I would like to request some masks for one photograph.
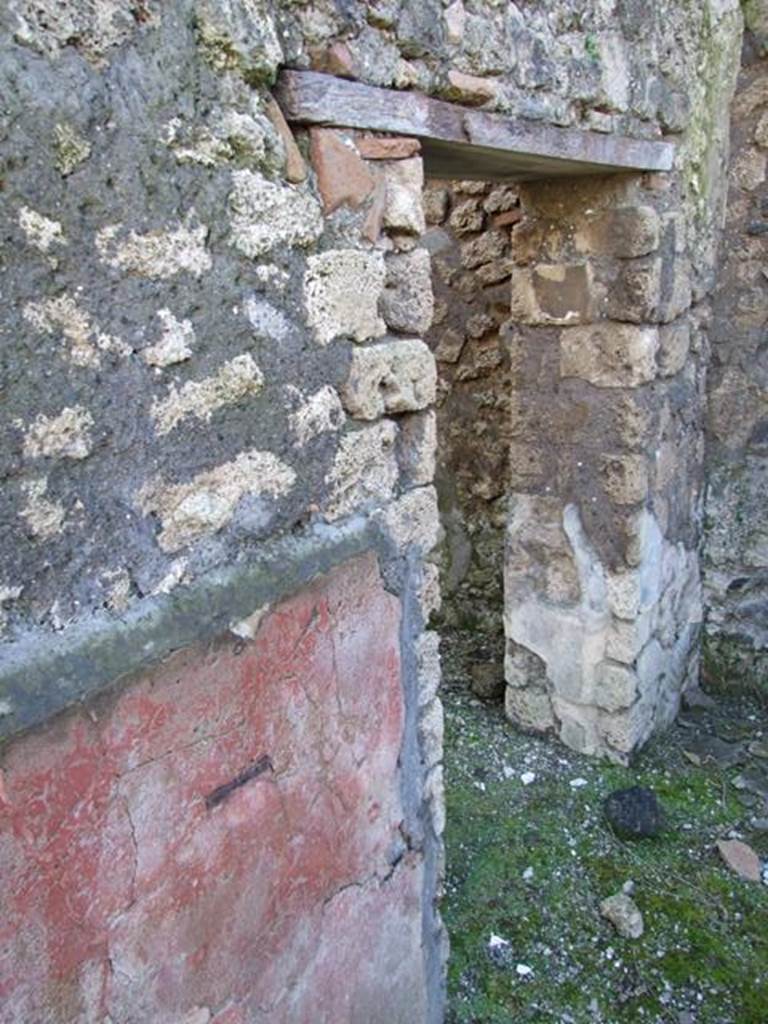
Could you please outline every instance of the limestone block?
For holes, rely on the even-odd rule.
[[[445,829],[446,820],[445,805],[445,793],[443,768],[440,763],[431,768],[426,778],[424,795],[427,803],[434,833],[438,837],[442,835]]]
[[[230,243],[249,258],[256,258],[279,246],[307,246],[319,237],[324,227],[320,205],[308,190],[273,182],[250,170],[237,170],[232,174],[233,186],[228,199],[230,222]]]
[[[42,253],[47,253],[53,245],[65,245],[66,241],[61,223],[51,219],[26,206],[22,206],[19,211],[18,221],[30,245]]]
[[[383,215],[383,224],[389,230],[409,234],[422,235],[426,228],[422,198],[424,180],[422,159],[419,157],[382,164],[386,185],[386,196]]]
[[[630,448],[646,447],[649,442],[650,435],[653,425],[653,414],[647,407],[640,403],[630,394],[616,394],[617,400],[615,407],[615,422],[619,440],[624,445]]]
[[[613,322],[607,322],[588,326],[566,328],[561,333],[560,373],[564,377],[578,377],[600,387],[635,387],[652,381],[656,374],[656,357],[659,341],[657,328]]]
[[[645,256],[658,249],[660,240],[659,216],[651,206],[632,207],[622,207],[600,211],[585,218],[574,234],[574,245],[578,251],[591,255],[630,258]]]
[[[645,500],[648,493],[649,473],[647,459],[641,455],[603,455],[601,459],[600,473],[603,487],[608,497],[615,503],[624,505],[638,503]]]
[[[268,451],[250,450],[239,454],[235,459],[204,472],[184,483],[169,483],[158,477],[145,484],[137,495],[138,506],[145,515],[155,514],[163,525],[157,541],[164,551],[174,551],[204,536],[216,533],[230,521],[240,500],[246,495],[279,497],[291,489],[297,478],[294,470]]]
[[[666,377],[673,376],[684,367],[689,353],[691,337],[691,330],[689,320],[682,320],[663,326],[659,332],[659,346],[657,354],[657,359],[660,375]]]
[[[431,562],[424,562],[422,566],[422,576],[418,596],[423,621],[427,622],[432,615],[440,611],[441,604],[440,575],[438,566]]]
[[[543,660],[532,651],[508,638],[505,649],[504,672],[507,685],[513,688],[534,687],[545,688],[547,680],[546,666]]]
[[[533,268],[525,267],[515,269],[512,274],[511,314],[514,319],[527,324],[558,324],[562,325],[590,322],[594,317],[594,289],[592,269],[589,264],[540,264]]]
[[[446,188],[433,185],[429,185],[424,189],[423,198],[423,208],[427,225],[434,225],[440,224],[445,220],[448,210],[449,194]]]
[[[437,694],[441,678],[440,645],[440,637],[437,632],[430,630],[425,630],[419,636],[416,642],[418,681],[418,700],[420,707],[430,704]]]
[[[207,422],[218,409],[239,402],[248,396],[258,393],[263,385],[263,374],[249,353],[244,353],[227,362],[214,374],[200,381],[187,381],[179,390],[173,383],[165,396],[154,401],[150,410],[150,415],[155,424],[156,431],[159,436],[168,433],[187,417],[192,416]]]
[[[410,334],[424,334],[430,327],[434,311],[434,301],[431,278],[431,261],[429,252],[421,247],[409,253],[389,255],[386,259],[386,269],[385,286],[381,301],[381,311],[388,328]]]
[[[532,688],[519,689],[507,687],[505,694],[505,713],[508,719],[522,729],[538,733],[548,732],[556,727],[556,722],[550,698],[546,691]]]
[[[405,550],[410,544],[418,545],[424,554],[435,548],[441,538],[441,527],[435,488],[431,486],[418,488],[408,492],[383,511],[375,513],[375,518],[381,522],[391,537],[401,550]]]
[[[398,476],[398,468],[395,454],[396,426],[392,421],[387,420],[344,434],[326,479],[330,492],[322,510],[327,520],[333,520],[372,505],[381,505],[391,499]]]
[[[617,277],[607,289],[606,312],[608,317],[638,323],[657,320],[661,299],[662,263],[660,258],[653,258],[628,261],[622,264]]]
[[[401,417],[398,439],[398,456],[402,477],[407,486],[419,486],[431,483],[434,478],[436,465],[437,433],[437,419],[434,410]]]
[[[613,619],[606,637],[605,656],[613,661],[628,665],[633,665],[651,635],[653,617],[651,612],[642,613],[638,612],[637,616],[631,620]]]
[[[658,311],[658,320],[663,323],[667,323],[676,319],[688,310],[692,303],[693,291],[691,276],[691,265],[689,259],[678,257],[672,261],[667,283],[663,289]]]
[[[309,326],[313,329],[317,343],[324,345],[339,337],[348,337],[359,342],[381,336],[386,328],[378,313],[378,303],[384,287],[385,271],[383,255],[379,252],[366,252],[350,249],[333,249],[308,257],[304,280],[304,296]]]
[[[442,702],[438,697],[434,697],[421,711],[418,724],[418,729],[421,747],[422,759],[427,768],[431,768],[441,762],[443,757],[444,719]]]
[[[206,248],[208,229],[203,225],[193,226],[182,224],[175,227],[143,233],[131,231],[124,237],[121,225],[107,225],[96,234],[95,245],[102,261],[116,269],[143,277],[166,279],[183,272],[198,278],[212,267],[212,259]]]
[[[344,139],[342,135],[333,129],[312,127],[310,131],[310,159],[316,174],[318,187],[323,203],[323,210],[328,216],[344,204],[359,207],[374,190],[375,181],[352,143]]]
[[[763,151],[753,148],[742,150],[733,162],[730,172],[731,176],[735,182],[742,190],[751,192],[758,188],[766,179],[767,154]]]
[[[626,666],[608,661],[600,663],[596,668],[595,691],[595,702],[597,706],[612,712],[627,708],[634,702],[638,691],[638,681],[635,672]]]
[[[291,414],[289,422],[292,433],[296,436],[297,444],[302,445],[321,434],[339,430],[343,425],[346,418],[338,395],[334,388],[328,384],[306,398],[300,395],[301,405]]]
[[[419,339],[399,339],[353,350],[348,378],[340,390],[343,406],[355,418],[373,420],[387,413],[399,413],[421,410],[435,401],[437,376],[434,357],[428,347]]]
[[[446,39],[448,43],[455,45],[463,40],[466,18],[466,12],[462,0],[454,0],[445,10],[443,15],[445,24]]]
[[[195,18],[204,57],[217,72],[237,72],[252,86],[273,81],[278,67],[284,58],[278,32],[270,7],[264,0],[197,0]]]
[[[498,87],[495,80],[464,73],[455,69],[450,69],[447,74],[447,85],[444,93],[449,99],[469,106],[479,105],[494,101],[498,95]]]

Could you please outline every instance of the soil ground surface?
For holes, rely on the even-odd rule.
[[[443,912],[451,938],[448,1024],[519,1024],[525,1022],[568,1024],[768,1024],[768,883],[744,880],[725,864],[715,845],[719,839],[738,838],[749,844],[765,864],[768,854],[768,708],[757,698],[730,694],[717,697],[716,706],[687,708],[671,730],[650,744],[630,768],[593,762],[548,739],[520,734],[505,720],[500,703],[484,703],[472,695],[468,683],[473,644],[460,634],[445,637],[443,697],[446,711],[447,871]],[[657,838],[628,841],[615,836],[603,817],[602,802],[612,790],[633,785],[651,786],[666,809],[666,826]],[[639,939],[623,939],[599,911],[600,902],[628,883],[644,919],[644,933]]]

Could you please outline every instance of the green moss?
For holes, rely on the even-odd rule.
[[[592,34],[588,34],[585,38],[585,51],[592,61],[599,64],[601,57],[599,45],[596,37]]]
[[[566,1019],[583,1024],[599,1019],[616,1024],[677,1020],[676,1008],[695,1007],[697,1024],[757,1024],[764,1021],[768,975],[767,889],[733,878],[714,851],[714,840],[740,821],[744,811],[726,773],[693,767],[665,740],[652,744],[634,768],[596,766],[553,746],[514,733],[493,711],[448,700],[446,741],[448,893],[442,909],[451,937],[449,1024],[507,1024],[510,1020],[540,1024]],[[653,786],[668,812],[668,826],[659,838],[637,843],[622,843],[603,825],[601,799],[614,788],[637,783]],[[630,879],[635,883],[635,899],[644,915],[647,930],[640,940],[624,940],[599,916],[598,903]],[[506,958],[493,958],[487,950],[491,933],[509,942]],[[537,770],[534,783],[524,788],[518,775],[525,764]],[[519,962],[533,968],[533,977],[521,980],[515,969]],[[578,774],[589,779],[584,789],[573,789],[568,782]],[[507,762],[516,766],[506,779],[498,766]],[[522,878],[527,868],[533,868],[533,879]]]
[[[748,642],[741,642],[735,637],[724,635],[711,636],[705,634],[703,641],[703,674],[708,690],[717,693],[738,691],[749,694],[764,702],[768,702],[768,652],[755,650]]]

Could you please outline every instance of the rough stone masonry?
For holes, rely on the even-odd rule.
[[[440,1022],[446,942],[438,911],[444,820],[437,614],[440,525],[434,477],[438,437],[445,436],[447,469],[459,448],[444,427],[448,391],[464,380],[496,452],[471,484],[466,454],[454,518],[478,514],[488,525],[475,580],[489,579],[505,531],[504,604],[509,715],[528,728],[552,729],[575,747],[622,759],[674,713],[682,686],[695,677],[702,610],[698,565],[704,481],[703,422],[708,313],[725,192],[729,105],[744,27],[736,0],[505,3],[488,0],[289,0],[10,0],[0,8],[0,375],[0,734],[0,873],[0,1021],[189,1024]],[[280,67],[307,69],[483,108],[527,123],[677,141],[673,173],[522,185],[519,206],[493,189],[452,188],[451,209],[429,217],[432,230],[449,217],[458,263],[437,252],[422,201],[426,169],[417,137],[288,124],[271,93]],[[477,321],[449,325],[450,290],[476,295]],[[743,173],[760,177],[759,139]]]

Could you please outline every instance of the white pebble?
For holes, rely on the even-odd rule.
[[[516,965],[516,973],[521,977],[525,977],[529,976],[533,974],[533,969],[529,966],[521,963]]]
[[[522,878],[527,881],[532,879],[534,876],[534,869],[531,865],[524,870],[522,874]]]
[[[588,785],[588,780],[582,777],[577,777],[579,778],[572,779],[569,784],[572,789],[576,789],[581,788]]]
[[[529,771],[521,774],[520,778],[522,783],[526,786],[534,782],[536,777],[534,772]]]

